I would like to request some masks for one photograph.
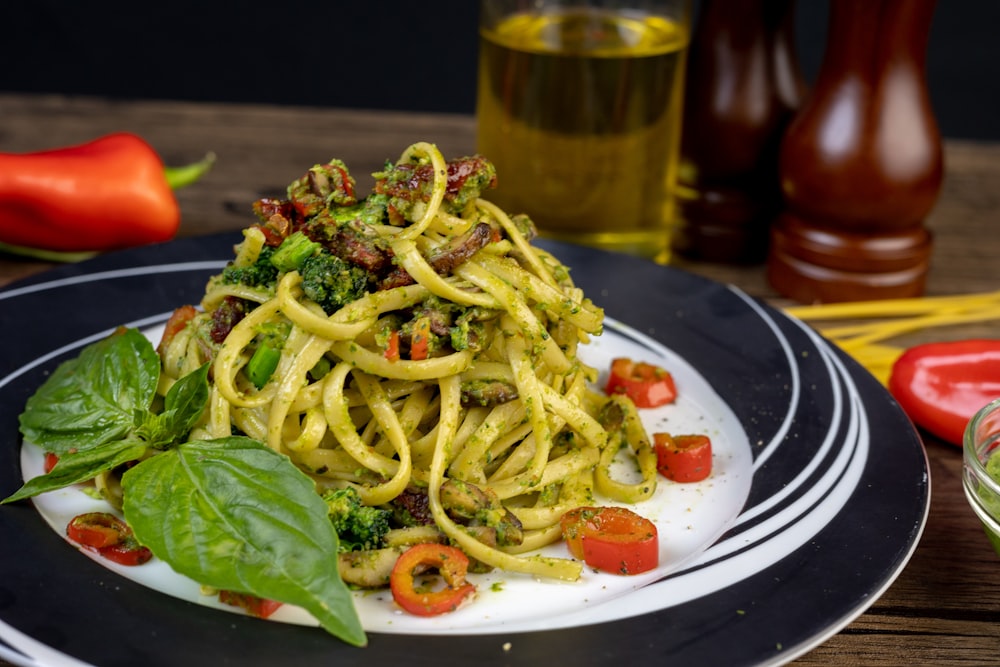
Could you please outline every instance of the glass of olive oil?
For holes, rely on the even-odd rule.
[[[479,69],[477,101],[478,151],[497,165],[498,188],[488,196],[508,212],[528,214],[546,237],[635,254],[663,263],[669,260],[671,228],[676,224],[674,192],[679,153],[685,62],[690,30],[691,0],[606,1],[596,0],[481,0]]]

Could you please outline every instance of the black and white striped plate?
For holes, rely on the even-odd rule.
[[[841,629],[874,602],[905,566],[921,534],[930,500],[926,460],[917,434],[893,400],[871,376],[804,326],[731,287],[627,257],[569,245],[541,243],[570,267],[574,280],[609,316],[607,331],[587,354],[597,367],[616,354],[646,354],[675,370],[683,399],[679,406],[648,416],[650,428],[710,429],[718,440],[714,478],[682,490],[667,484],[655,513],[661,529],[663,566],[655,574],[636,579],[586,573],[582,588],[500,578],[460,615],[425,623],[393,613],[387,599],[368,595],[359,605],[371,642],[364,650],[349,647],[293,615],[287,623],[262,621],[222,611],[157,574],[151,582],[84,557],[60,535],[64,498],[0,507],[0,657],[16,664],[71,664],[302,665],[439,664],[443,655],[460,656],[481,665],[542,664],[594,665],[651,658],[670,659],[680,664],[779,664],[794,659]],[[16,419],[27,399],[56,365],[122,323],[154,331],[176,305],[198,302],[206,282],[231,256],[239,235],[226,234],[121,252],[51,271],[0,291],[0,497],[9,495],[41,464],[35,447],[22,448]]]

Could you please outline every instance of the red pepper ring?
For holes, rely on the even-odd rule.
[[[655,451],[657,456],[657,470],[666,478],[676,482],[686,483],[702,481],[708,477],[712,468],[712,449],[710,437],[702,434],[682,435],[673,436],[662,432],[653,434]]]
[[[637,362],[627,358],[615,358],[612,362],[605,390],[605,394],[626,394],[638,408],[652,408],[672,403],[676,400],[677,392],[672,375],[666,370],[658,366],[642,361]]]
[[[658,532],[656,526],[649,520],[626,508],[618,507],[579,507],[564,514],[560,522],[563,537],[573,556],[602,571],[625,575],[638,574],[656,568],[659,562]]]
[[[407,612],[420,616],[434,616],[453,611],[475,594],[475,586],[465,581],[469,563],[468,557],[456,547],[434,543],[422,543],[410,547],[397,559],[390,576],[390,587],[395,602]],[[448,586],[438,591],[418,590],[415,585],[414,576],[417,571],[422,571],[429,568],[436,568]]]
[[[59,456],[52,452],[46,452],[44,460],[44,471],[46,474],[52,471],[59,460]]]
[[[121,520],[109,513],[103,512],[92,512],[79,515],[73,518],[67,526],[67,536],[72,540],[83,546],[99,549],[118,544],[124,540],[130,532],[127,525]]]
[[[116,516],[105,512],[92,512],[75,516],[67,526],[67,536],[73,541],[118,564],[129,566],[141,565],[152,558],[151,551],[137,542],[129,526]]]
[[[249,594],[226,590],[219,590],[219,602],[244,609],[250,615],[255,617],[264,619],[268,618],[272,615],[282,606],[281,602]]]
[[[125,540],[119,543],[98,549],[96,550],[101,556],[118,564],[128,566],[136,566],[141,565],[152,559],[152,553],[147,547],[140,545],[130,534]]]

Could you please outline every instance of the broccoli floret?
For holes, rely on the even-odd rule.
[[[285,239],[278,247],[263,246],[256,261],[248,266],[227,266],[222,273],[222,281],[227,284],[239,283],[253,287],[269,287],[275,283],[279,273],[299,269],[306,259],[321,252],[322,246],[308,238],[304,233],[296,232]]]
[[[323,224],[338,226],[356,221],[368,226],[383,224],[385,222],[388,197],[384,195],[377,195],[373,194],[354,204],[343,206],[331,206],[324,211],[323,215],[316,219],[322,220]]]
[[[385,537],[390,528],[391,511],[364,505],[358,492],[352,487],[326,491],[322,497],[327,504],[329,517],[339,538],[339,552],[375,549],[383,546]]]
[[[300,269],[306,260],[320,252],[322,248],[320,244],[313,241],[302,232],[295,232],[286,238],[271,256],[270,261],[273,266],[280,271],[286,272]]]
[[[387,219],[387,211],[389,198],[385,195],[371,194],[360,203],[359,212],[359,218],[365,225],[374,225],[381,224]]]
[[[370,274],[362,268],[349,264],[335,255],[324,252],[307,258],[299,269],[302,279],[302,288],[305,296],[322,307],[328,315],[334,313],[344,305],[359,298],[369,292]]]
[[[271,259],[276,249],[265,245],[261,250],[255,263],[248,266],[237,267],[232,265],[227,267],[222,271],[221,278],[223,283],[228,284],[240,283],[252,287],[264,287],[272,285],[276,281],[278,274],[278,269],[272,264]]]

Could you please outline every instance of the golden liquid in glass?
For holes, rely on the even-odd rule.
[[[498,188],[486,195],[509,212],[530,215],[544,236],[641,255],[665,263],[669,258],[669,229],[675,222],[673,192],[678,164],[684,63],[689,36],[685,27],[664,17],[576,10],[563,13],[517,14],[503,20],[495,29],[481,29],[478,100],[478,151],[497,165]]]

